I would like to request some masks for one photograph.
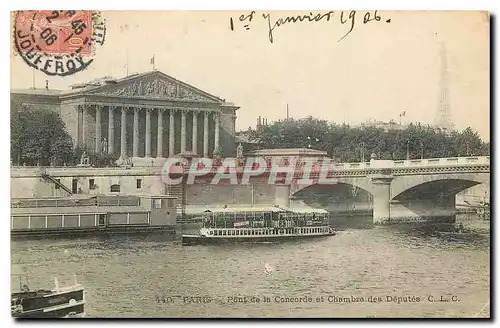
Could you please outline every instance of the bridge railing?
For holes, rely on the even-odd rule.
[[[399,160],[372,160],[369,162],[345,163],[335,163],[331,159],[327,162],[322,162],[312,165],[312,172],[320,172],[323,166],[328,165],[328,171],[354,171],[387,169],[396,168],[417,168],[439,166],[447,166],[490,165],[490,156],[469,156],[467,157],[433,158],[423,159]],[[42,174],[48,174],[56,176],[72,176],[81,174],[98,176],[101,175],[135,175],[148,174],[153,175],[161,173],[162,167],[133,167],[128,169],[120,167],[107,168],[77,167],[11,167],[11,177],[32,176],[38,176]],[[190,166],[176,165],[172,165],[169,169],[169,174],[177,174],[188,173],[192,171]],[[237,164],[234,168],[238,174],[243,172],[255,170],[255,166],[248,166],[243,162],[242,166]],[[213,164],[208,173],[217,173],[222,165],[222,161]],[[297,174],[305,171],[310,166],[302,165],[295,166]],[[273,167],[281,165],[279,163],[273,162],[267,162],[266,169],[268,171]],[[199,170],[204,168],[198,167]]]
[[[406,167],[417,166],[456,165],[490,164],[490,156],[470,156],[468,157],[461,157],[439,158],[418,159],[406,160],[398,160],[394,161],[394,167],[399,167],[403,166]]]

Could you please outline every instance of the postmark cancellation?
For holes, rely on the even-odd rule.
[[[106,33],[106,24],[100,13],[96,11],[56,10],[41,11],[19,11],[13,13],[13,34],[15,53],[20,56],[26,64],[51,76],[67,76],[83,70],[93,62],[97,47],[104,45]]]

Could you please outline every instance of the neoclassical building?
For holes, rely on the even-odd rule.
[[[84,148],[90,153],[100,153],[105,152],[135,159],[163,158],[188,151],[210,158],[215,153],[230,156],[235,152],[235,123],[237,106],[159,71],[154,71],[132,75],[120,79],[103,78],[86,83],[71,86],[71,90],[53,90],[48,87],[41,89],[11,90],[11,105],[25,104],[57,111],[66,125],[67,130],[72,137],[75,145]]]

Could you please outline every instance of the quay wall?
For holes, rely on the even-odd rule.
[[[112,194],[116,195],[139,194],[155,194],[159,195],[172,194],[178,197],[182,196],[182,185],[166,185],[161,177],[159,169],[145,168],[120,169],[116,168],[107,169],[81,168],[50,168],[50,176],[77,194],[91,195]],[[274,205],[275,195],[275,186],[267,183],[267,179],[252,178],[248,185],[233,185],[226,183],[219,184],[201,183],[186,185],[186,197],[188,205],[222,205],[245,204]],[[40,175],[40,168],[25,168],[21,167],[11,170],[11,198],[33,198],[62,197],[69,196],[68,192],[57,186],[53,181],[44,179]]]
[[[202,184],[186,185],[186,197],[188,205],[228,205],[228,206],[237,204],[260,205],[275,205],[275,195],[276,189],[275,185],[269,185],[267,181],[254,179],[250,181],[252,183],[248,185],[232,185],[228,184],[214,185],[208,183]]]

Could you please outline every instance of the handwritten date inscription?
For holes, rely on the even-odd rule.
[[[345,27],[346,33],[337,41],[339,42],[352,33],[356,26],[362,23],[364,25],[368,24],[373,21],[390,23],[392,19],[388,18],[382,19],[377,10],[373,11],[360,12],[353,10],[348,12],[344,11],[337,12],[331,11],[320,13],[313,13],[282,17],[276,19],[269,13],[256,14],[256,11],[240,15],[237,19],[230,17],[229,21],[230,29],[234,32],[236,23],[240,23],[245,30],[250,30],[250,25],[260,18],[263,21],[268,25],[268,38],[270,43],[274,43],[274,33],[278,27],[292,23],[301,23],[305,22],[312,23],[323,21],[330,22],[334,22]]]

